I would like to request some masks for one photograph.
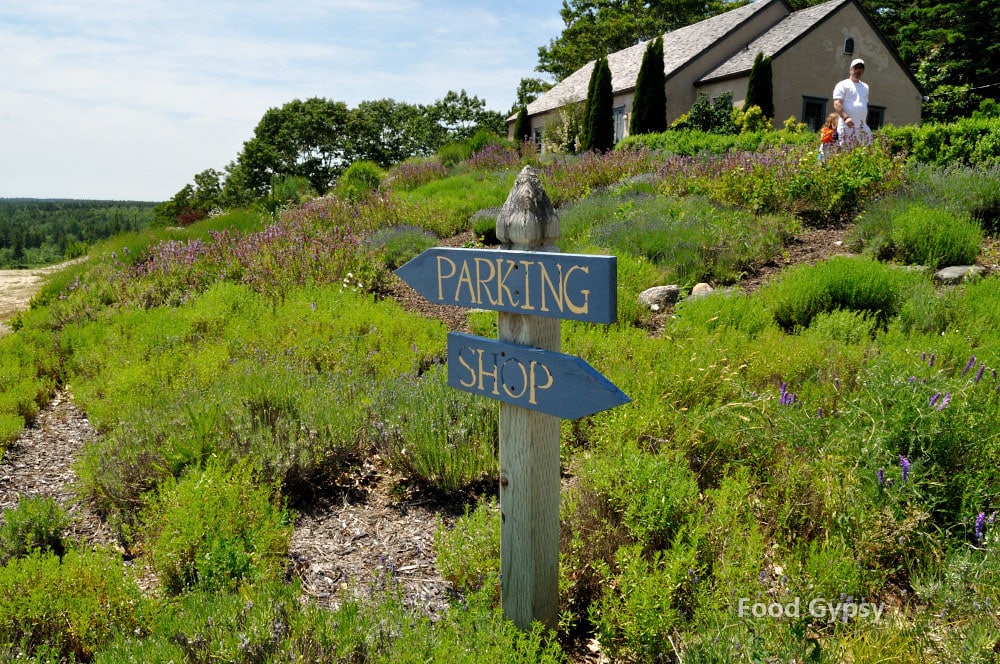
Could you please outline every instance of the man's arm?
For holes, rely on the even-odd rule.
[[[834,98],[833,103],[834,111],[839,114],[844,121],[846,126],[853,128],[854,124],[853,120],[845,111],[843,105],[843,100],[840,98]]]

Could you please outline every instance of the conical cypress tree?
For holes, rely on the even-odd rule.
[[[584,124],[581,134],[581,142],[584,150],[606,151],[614,148],[613,90],[610,69],[606,57],[602,57],[596,63],[590,82],[587,103],[584,115]]]
[[[518,142],[520,142],[531,138],[531,126],[526,107],[522,106],[519,111],[514,124],[514,132],[513,139]]]
[[[584,109],[582,121],[579,134],[579,139],[580,149],[585,151],[590,149],[591,141],[590,133],[591,129],[591,118],[593,107],[592,99],[594,100],[600,60],[599,58],[595,63],[588,85],[588,89]]]
[[[650,41],[644,54],[637,79],[630,123],[630,134],[658,133],[667,129],[666,114],[665,79],[662,36]]]
[[[773,85],[772,60],[761,52],[757,53],[748,80],[747,94],[743,108],[744,112],[753,105],[760,107],[765,117],[769,119],[774,119]]]

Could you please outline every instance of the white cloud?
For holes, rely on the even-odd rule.
[[[230,2],[211,0],[165,3],[149,0],[50,1],[34,3],[0,0],[0,146],[0,196],[167,199],[204,168],[221,168],[234,159],[265,111],[296,98],[318,96],[344,101],[350,106],[384,97],[412,103],[430,103],[459,88],[485,99],[488,107],[505,113],[512,103],[518,80],[534,74],[538,48],[560,32],[559,0],[463,2],[328,0]]]

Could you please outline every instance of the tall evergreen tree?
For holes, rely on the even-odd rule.
[[[766,118],[773,119],[775,114],[773,98],[773,84],[772,59],[759,51],[755,58],[748,80],[747,93],[743,108],[744,112],[752,106],[758,106]]]
[[[514,129],[513,140],[520,142],[530,138],[531,128],[529,117],[525,106],[522,106],[517,115],[514,125]]]
[[[644,54],[637,79],[630,123],[630,134],[660,133],[667,129],[663,38],[658,37],[649,43]]]
[[[613,92],[611,71],[606,57],[602,57],[595,63],[595,67],[591,77],[581,138],[583,150],[605,151],[610,150],[614,147]]]

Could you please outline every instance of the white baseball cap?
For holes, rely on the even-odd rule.
[[[864,68],[865,64],[863,60],[859,58],[855,58],[851,63],[849,68],[852,69],[857,65],[861,65]]]

